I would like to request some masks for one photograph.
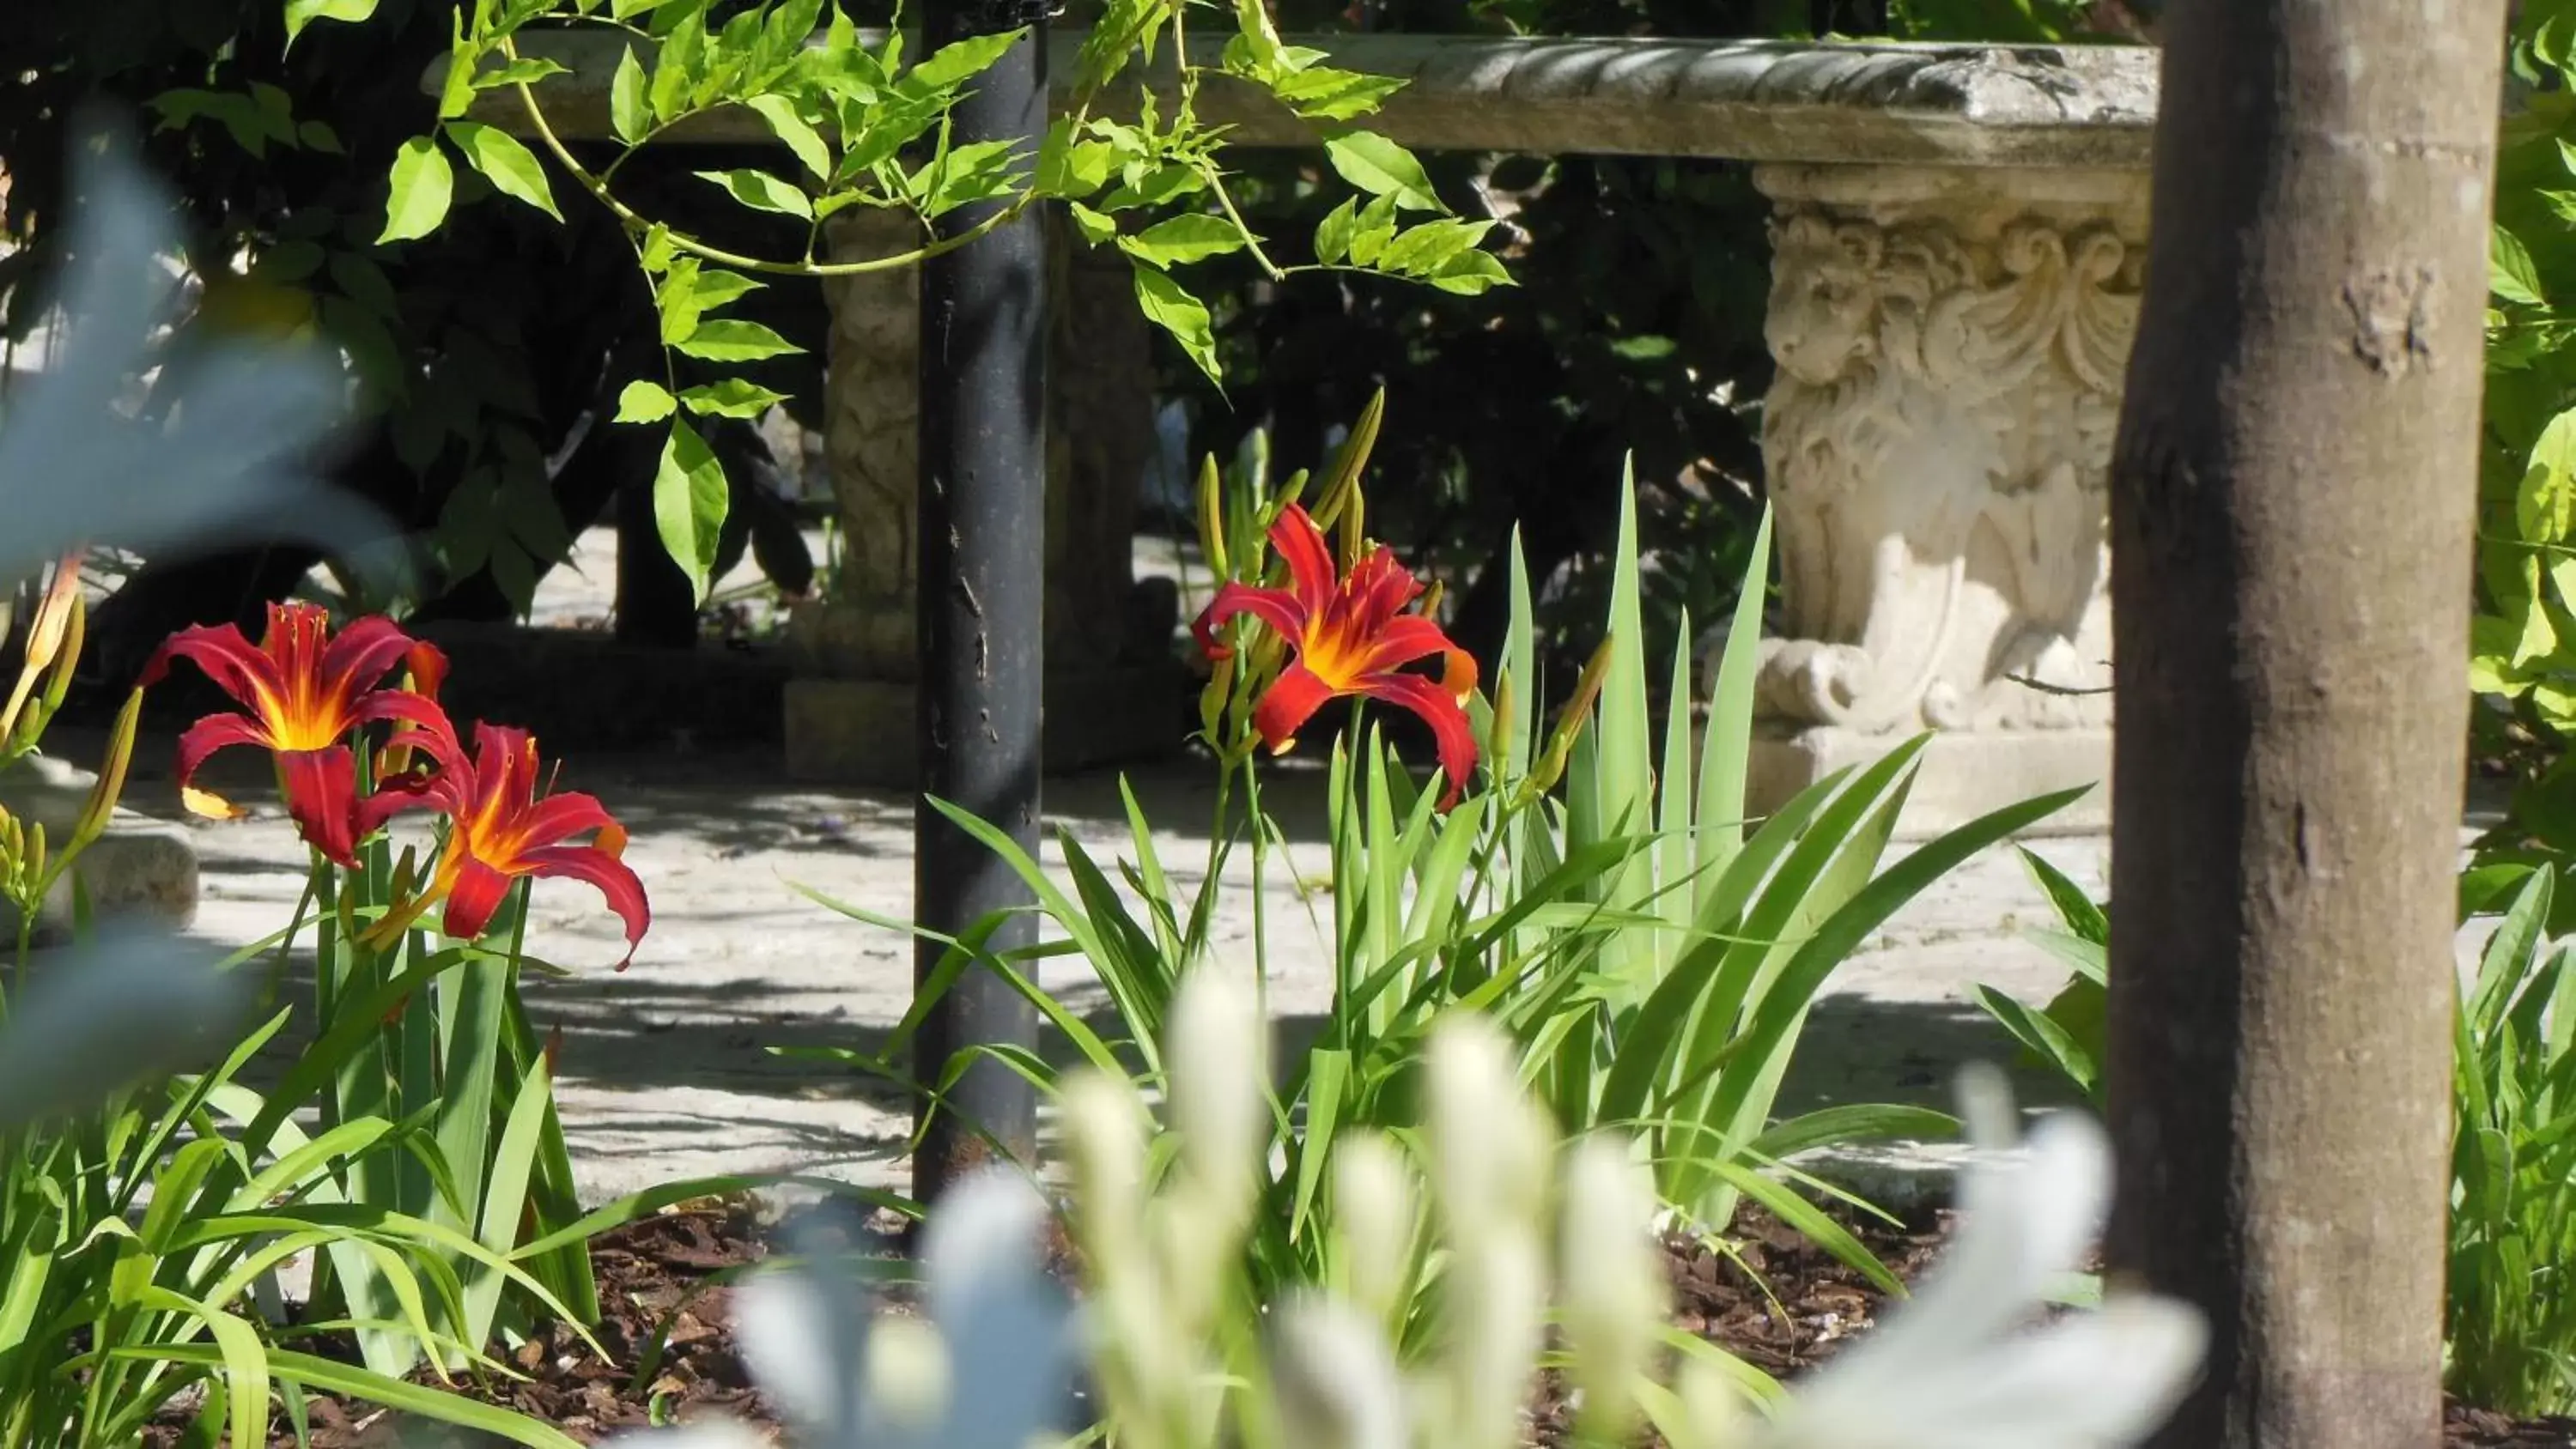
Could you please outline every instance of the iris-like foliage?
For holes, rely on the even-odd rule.
[[[1998,1073],[1974,1072],[1962,1083],[1967,1117],[1983,1151],[1963,1179],[1961,1235],[1920,1294],[1808,1384],[1755,1407],[1718,1355],[1657,1353],[1665,1306],[1651,1186],[1624,1137],[1601,1133],[1560,1149],[1543,1110],[1516,1085],[1508,1040],[1471,1013],[1443,1020],[1424,1060],[1424,1118],[1404,1139],[1361,1133],[1344,1143],[1333,1190],[1342,1231],[1368,1235],[1347,1279],[1271,1301],[1247,1293],[1240,1268],[1262,1131],[1260,1020],[1240,977],[1207,969],[1186,983],[1164,1055],[1172,1064],[1168,1162],[1148,1155],[1144,1106],[1122,1077],[1088,1074],[1068,1088],[1064,1123],[1074,1167],[1073,1224],[1085,1265],[1077,1332],[1109,1441],[1123,1449],[1212,1449],[1224,1443],[1320,1449],[1516,1449],[1537,1370],[1553,1361],[1581,1391],[1576,1434],[1586,1444],[1628,1442],[1648,1422],[1676,1449],[2120,1449],[2160,1424],[2196,1369],[2205,1334],[2193,1311],[2168,1299],[2124,1296],[2033,1330],[2051,1280],[2077,1265],[2097,1232],[2111,1180],[2107,1144],[2087,1117],[2052,1117],[2012,1156],[2012,1105]],[[741,1299],[745,1348],[809,1448],[1015,1449],[1052,1430],[1066,1371],[1064,1310],[1034,1251],[1042,1219],[1034,1198],[1012,1179],[988,1175],[931,1218],[928,1322],[869,1317],[854,1284],[807,1268],[777,1273]],[[1443,1307],[1428,1351],[1400,1365],[1389,1311],[1413,1273],[1432,1275]],[[630,1438],[632,1449],[748,1444],[746,1431],[719,1425]]]

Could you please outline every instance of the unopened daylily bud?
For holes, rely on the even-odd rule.
[[[1382,426],[1386,393],[1382,386],[1373,396],[1337,452],[1314,514],[1319,528],[1331,529],[1341,518],[1344,507],[1357,507],[1361,479]]]
[[[1223,479],[1214,456],[1209,454],[1203,460],[1197,479],[1196,503],[1202,556],[1216,579],[1221,580],[1232,578],[1223,509]]]
[[[1164,1049],[1171,1123],[1180,1136],[1180,1152],[1190,1170],[1211,1187],[1250,1192],[1268,1136],[1266,1029],[1256,992],[1242,970],[1205,963],[1191,968],[1178,987]]]
[[[72,597],[63,634],[52,661],[52,672],[42,698],[45,713],[48,718],[61,708],[75,676],[85,642],[86,600],[76,591]]]
[[[38,681],[43,678],[62,650],[81,605],[79,555],[76,551],[57,564],[51,581],[31,619],[21,672],[0,715],[0,741],[15,742],[20,736],[24,708]]]
[[[1335,1247],[1332,1259],[1340,1274],[1342,1288],[1353,1303],[1385,1323],[1408,1301],[1418,1214],[1413,1171],[1391,1139],[1377,1132],[1352,1132],[1341,1137],[1333,1146],[1332,1189]]]
[[[1634,1412],[1633,1383],[1650,1369],[1669,1291],[1649,1229],[1658,1207],[1652,1182],[1629,1143],[1611,1135],[1594,1135],[1576,1144],[1570,1152],[1558,1225],[1558,1302],[1571,1356],[1571,1376],[1583,1395],[1587,1437],[1606,1442],[1624,1440]]]
[[[1486,752],[1491,776],[1498,784],[1508,780],[1517,764],[1516,755],[1521,746],[1516,712],[1518,705],[1518,690],[1516,681],[1507,669],[1496,677],[1491,708],[1491,724]]]
[[[1562,712],[1545,750],[1535,762],[1521,789],[1525,800],[1546,793],[1562,777],[1578,735],[1587,725],[1612,659],[1613,637],[1605,636],[1582,672],[1574,694]]]
[[[1408,1437],[1402,1385],[1394,1358],[1375,1319],[1347,1304],[1306,1296],[1284,1303],[1277,1312],[1270,1385],[1279,1443],[1299,1449],[1403,1449]]]
[[[125,782],[135,742],[144,692],[138,688],[130,693],[111,730],[101,768],[76,825],[69,850],[75,854],[100,837],[108,827]]]

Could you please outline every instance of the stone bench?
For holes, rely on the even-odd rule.
[[[2057,829],[2097,830],[2106,818],[2109,741],[2106,473],[2143,265],[2156,58],[2148,49],[1514,39],[1357,34],[1295,37],[1345,67],[1409,80],[1370,124],[1416,149],[1744,159],[1777,209],[1766,339],[1779,370],[1763,411],[1763,442],[1783,576],[1779,637],[1766,642],[1755,791],[1764,809],[1826,771],[1873,757],[1918,731],[1936,731],[1905,825],[1935,829],[2049,787],[2102,783]],[[817,677],[790,688],[789,760],[809,772],[896,783],[909,758],[916,330],[913,278],[898,272],[834,282],[828,450],[850,555],[841,599],[801,633]],[[1058,322],[1082,330],[1085,367],[1058,371],[1060,417],[1050,516],[1050,630],[1132,615],[1126,531],[1150,439],[1148,346],[1116,257],[1073,268]],[[573,134],[603,135],[617,38],[583,31],[525,47],[567,64],[552,111]],[[1200,112],[1245,146],[1311,146],[1310,131],[1257,91],[1223,82],[1200,91]],[[1060,731],[1092,732],[1124,686],[1108,676],[1050,686],[1050,756],[1082,764],[1088,747],[1057,748]],[[851,219],[832,238],[845,256],[893,251],[900,235]],[[765,140],[755,117],[713,115],[685,133],[708,142]],[[524,126],[509,97],[487,94],[479,118]],[[1078,30],[1050,37],[1060,72],[1085,37]],[[1141,83],[1170,87],[1170,61]],[[882,723],[853,734],[854,709]]]

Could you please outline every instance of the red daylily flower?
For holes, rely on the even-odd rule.
[[[1275,629],[1296,655],[1254,707],[1253,723],[1274,753],[1285,753],[1299,728],[1330,698],[1366,696],[1410,710],[1432,727],[1447,785],[1441,809],[1455,804],[1472,775],[1478,751],[1461,702],[1476,688],[1477,666],[1430,618],[1402,611],[1423,593],[1423,586],[1383,545],[1337,580],[1324,535],[1304,510],[1292,503],[1271,526],[1268,539],[1288,565],[1289,586],[1269,589],[1231,581],[1222,587],[1193,628],[1208,658],[1222,660],[1232,652],[1215,638],[1215,630],[1238,615],[1250,614]],[[1440,681],[1398,670],[1437,653],[1444,663]]]
[[[289,812],[305,839],[328,859],[354,867],[354,847],[364,832],[356,828],[355,760],[346,739],[354,728],[369,722],[395,720],[445,734],[450,727],[434,702],[424,694],[379,687],[389,670],[408,660],[415,679],[435,679],[444,673],[444,657],[435,647],[413,639],[383,616],[360,619],[332,638],[327,611],[313,604],[271,604],[267,628],[257,648],[234,625],[188,627],[171,636],[147,663],[141,684],[157,684],[175,659],[189,659],[250,712],[207,716],[184,732],[178,744],[176,774],[184,802],[192,812],[215,818],[239,818],[241,810],[191,781],[208,756],[225,747],[251,744],[274,752]]]
[[[413,906],[413,915],[443,898],[442,930],[453,939],[472,940],[483,933],[514,880],[524,877],[571,877],[594,885],[624,924],[629,952],[616,968],[624,971],[650,922],[649,904],[639,877],[620,859],[627,835],[596,798],[583,792],[538,793],[538,755],[531,736],[521,729],[478,723],[471,761],[445,730],[425,729],[405,735],[405,742],[437,762],[434,775],[388,783],[360,807],[359,833],[362,838],[398,812],[434,807],[451,818],[451,827],[435,874]],[[596,832],[590,845],[564,843],[585,832]]]

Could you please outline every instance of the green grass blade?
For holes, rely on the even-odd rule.
[[[1695,838],[1698,848],[1700,906],[1704,914],[1719,877],[1741,847],[1763,608],[1768,589],[1772,515],[1767,506],[1760,522],[1710,692],[1702,742]]]

